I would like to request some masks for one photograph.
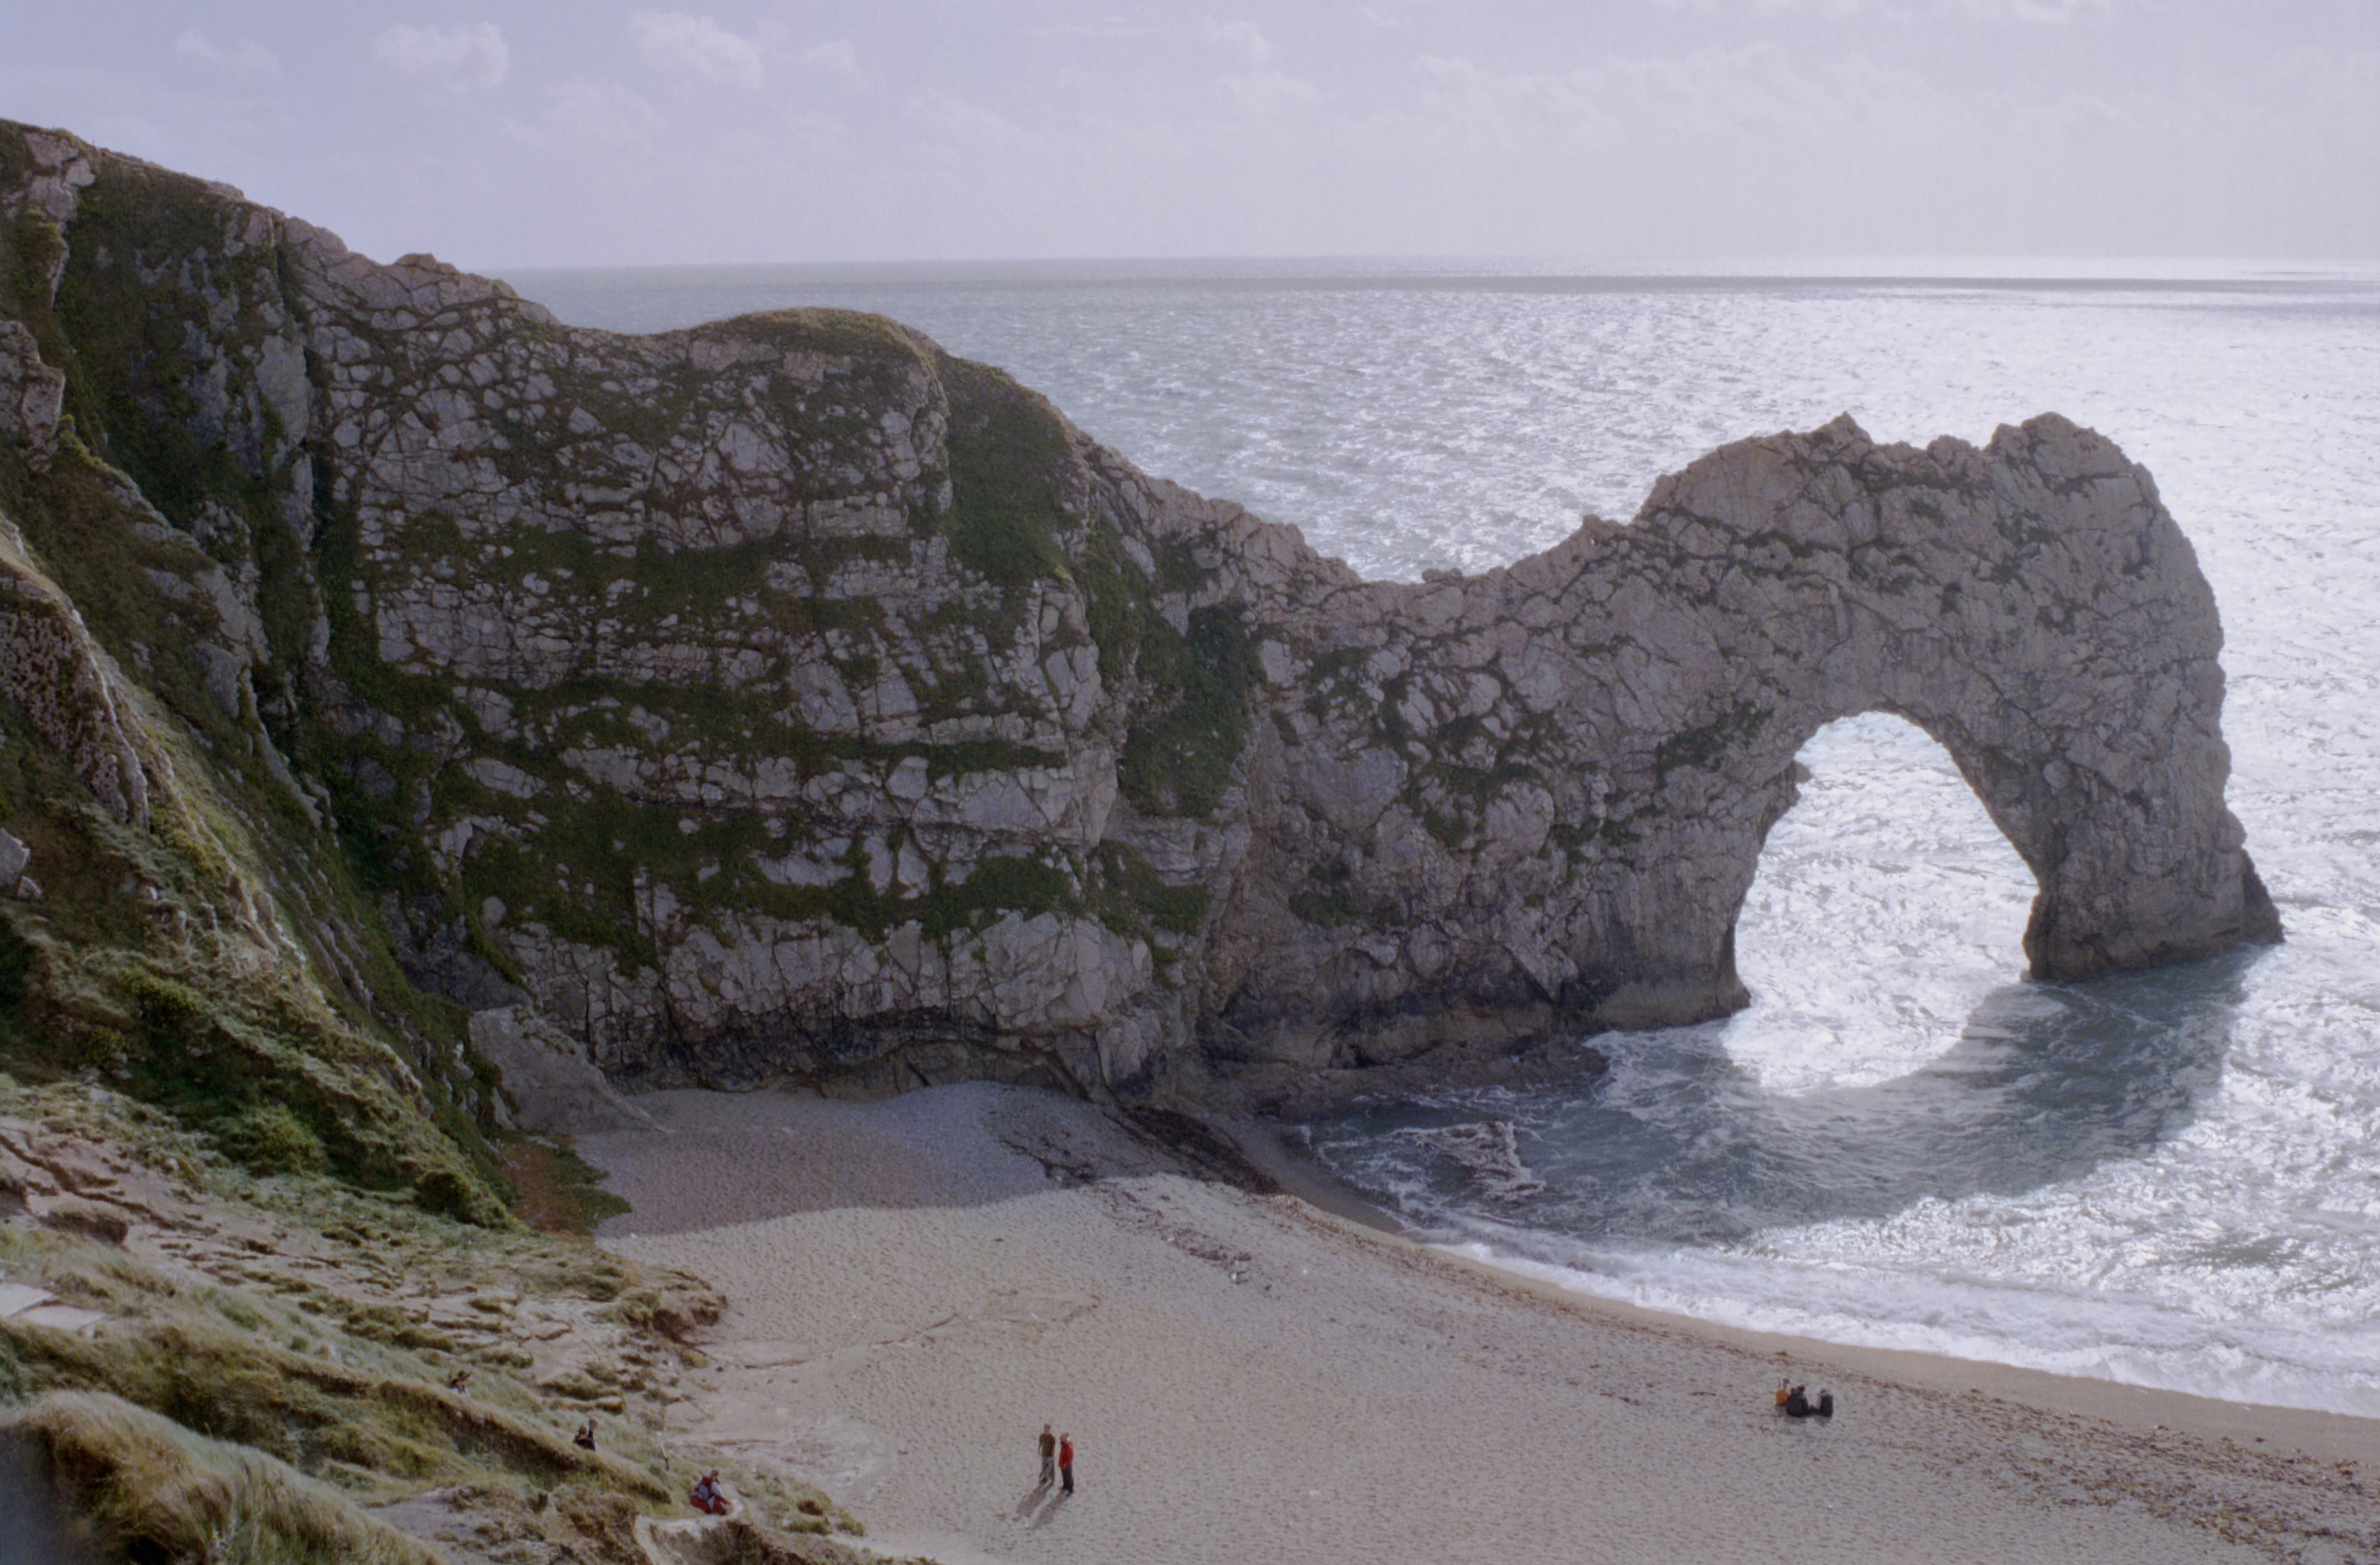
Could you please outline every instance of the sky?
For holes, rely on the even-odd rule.
[[[0,0],[0,113],[237,187],[382,260],[418,250],[480,271],[540,266],[1169,257],[1500,257],[1609,263],[1900,257],[2380,260],[2380,0],[1314,0],[1199,8],[1136,0],[721,0],[685,10],[595,0],[454,0],[419,6],[363,0]]]

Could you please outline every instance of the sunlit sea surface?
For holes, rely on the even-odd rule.
[[[2027,982],[2019,945],[2032,884],[1937,746],[1899,721],[1876,715],[1831,725],[1803,752],[1815,780],[1771,836],[1742,918],[1737,952],[1753,1006],[1721,1024],[1598,1038],[1609,1074],[1572,1088],[1379,1102],[1305,1127],[1320,1162],[1427,1237],[1595,1293],[1741,1326],[2018,1364],[2242,1400],[2380,1415],[2380,270],[1934,264],[1906,275],[1564,275],[1553,269],[1342,261],[540,273],[510,279],[574,323],[647,331],[799,303],[880,310],[1013,373],[1144,468],[1243,503],[1373,576],[1492,566],[1551,545],[1588,513],[1626,520],[1657,478],[1726,441],[1853,416],[1878,440],[1988,439],[1996,426],[2053,409],[2109,436],[2151,470],[2214,584],[2226,627],[2232,805],[2289,931],[2284,947],[2082,987]],[[1543,1192],[1502,1203],[1405,1129],[1507,1120]]]

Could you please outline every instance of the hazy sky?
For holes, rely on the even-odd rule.
[[[1318,0],[1198,7],[1126,0],[715,0],[681,9],[585,0],[373,5],[347,0],[0,0],[0,112],[235,185],[383,259],[420,249],[480,270],[545,264],[1143,256],[1480,255],[1606,260],[2043,255],[2380,260],[2380,0]]]

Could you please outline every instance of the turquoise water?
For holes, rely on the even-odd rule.
[[[2289,931],[2282,948],[2080,989],[2026,983],[2019,944],[2032,886],[1937,747],[1895,719],[1839,722],[1803,750],[1815,780],[1769,840],[1737,940],[1754,1006],[1724,1024],[1597,1039],[1614,1069],[1582,1089],[1375,1104],[1304,1128],[1322,1163],[1429,1236],[1600,1294],[1749,1326],[2018,1363],[2233,1398],[2380,1413],[2380,273],[2230,267],[2131,276],[2108,263],[1985,274],[1633,277],[1441,265],[1336,262],[520,273],[512,282],[576,323],[646,331],[795,303],[879,309],[1017,375],[1144,468],[1244,504],[1374,576],[1494,565],[1552,544],[1586,512],[1625,520],[1658,477],[1727,440],[1853,415],[1879,440],[1988,439],[1995,426],[2053,409],[2111,436],[2151,470],[2212,579],[2226,622],[2233,805]],[[1502,1119],[1543,1190],[1500,1202],[1407,1128]]]

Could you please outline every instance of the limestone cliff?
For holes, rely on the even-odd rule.
[[[641,338],[569,328],[506,288],[418,256],[376,265],[311,225],[59,134],[0,127],[0,210],[11,239],[0,318],[0,504],[23,530],[7,567],[10,723],[121,823],[160,788],[141,726],[166,726],[229,771],[279,881],[270,893],[311,971],[330,966],[391,1025],[374,951],[468,1011],[511,1009],[627,1081],[801,1081],[861,1092],[979,1074],[1110,1094],[1277,1101],[1354,1080],[1473,1074],[1563,1050],[1585,1031],[1708,1017],[1742,1003],[1730,933],[1765,833],[1794,799],[1795,750],[1827,720],[1872,709],[1905,715],[1944,743],[2042,884],[2026,945],[2037,973],[2065,977],[2193,956],[2279,929],[2222,799],[2220,634],[2211,593],[2147,475],[2099,437],[2047,416],[1973,446],[1877,447],[1851,424],[1733,444],[1660,483],[1632,527],[1592,521],[1554,551],[1477,577],[1367,584],[1282,528],[1140,474],[1005,376],[875,317],[795,310]],[[18,943],[41,946],[43,904],[8,908]],[[130,689],[153,709],[128,722],[106,695]]]

